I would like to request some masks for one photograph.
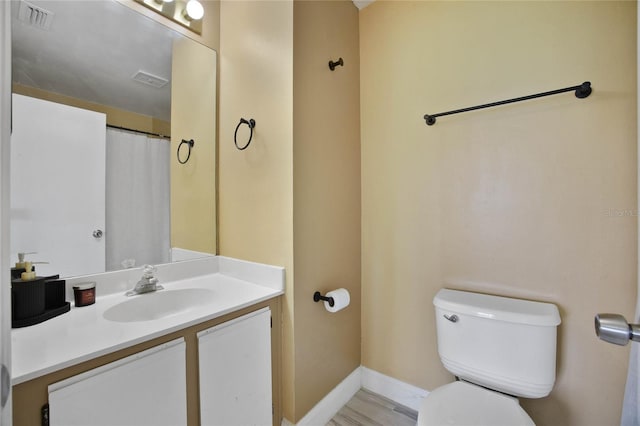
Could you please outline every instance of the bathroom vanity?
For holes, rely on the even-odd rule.
[[[128,297],[123,294],[134,285],[141,270],[127,270],[92,278],[97,281],[97,299],[94,305],[70,309],[69,313],[35,326],[13,330],[13,417],[15,426],[41,424],[43,407],[52,424],[116,424],[120,418],[135,419],[137,424],[280,424],[279,384],[280,332],[280,296],[284,291],[284,269],[221,257],[204,259],[159,266],[157,276],[165,289],[156,292]],[[85,422],[72,423],[77,416]]]

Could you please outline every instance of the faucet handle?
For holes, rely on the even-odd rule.
[[[143,266],[143,270],[144,276],[149,278],[153,277],[154,272],[158,271],[157,270],[157,268],[155,266],[146,264],[148,265],[146,265]]]

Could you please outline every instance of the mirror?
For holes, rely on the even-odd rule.
[[[39,275],[76,276],[204,256],[216,253],[215,182],[215,110],[216,52],[114,0],[85,1],[30,0],[12,2],[12,50],[13,102],[11,226],[12,261],[17,260],[17,252],[37,252],[26,260],[50,262],[36,267]],[[177,150],[182,140],[195,140],[189,159],[184,165],[177,162]],[[104,182],[99,189],[85,188],[82,184],[94,180],[90,175]],[[89,206],[104,214],[103,222],[89,216]],[[139,246],[152,247],[156,253],[128,252]],[[146,196],[163,197],[158,207],[146,200]],[[99,250],[91,256],[102,259],[103,266],[86,257],[99,245]],[[96,137],[83,133],[87,126],[99,129]],[[96,143],[95,156],[84,149],[101,139],[103,144]],[[39,121],[35,112],[42,108],[46,122]],[[70,200],[73,194],[81,203],[73,207]],[[70,146],[54,143],[55,135]],[[154,169],[143,176],[137,174],[141,169]],[[57,177],[67,177],[66,183],[56,182]],[[188,149],[181,146],[182,161]],[[99,204],[100,197],[107,201],[103,208]]]

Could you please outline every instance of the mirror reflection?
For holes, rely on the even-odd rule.
[[[36,253],[27,256],[27,260],[49,262],[36,265],[38,275],[76,276],[215,254],[215,52],[113,0],[83,2],[49,1],[12,2],[12,69],[13,79],[11,181],[11,253],[15,261],[18,253]],[[176,152],[181,139],[195,139],[190,162],[177,164]],[[193,206],[192,199],[198,199],[201,205]],[[192,208],[198,206],[199,217]]]

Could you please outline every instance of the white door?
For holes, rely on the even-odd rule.
[[[10,2],[0,2],[0,238],[0,268],[3,272],[0,277],[0,426],[8,426],[12,425],[10,387],[10,374],[11,336],[10,332],[11,322],[10,293],[9,276],[6,272],[9,268],[10,261],[9,256],[9,159],[10,144],[11,64],[11,35]]]
[[[199,378],[201,423],[204,426],[221,426],[271,425],[272,421],[270,309],[265,308],[198,333]]]
[[[18,252],[37,252],[27,260],[50,262],[36,267],[39,276],[58,274],[64,277],[105,271],[105,237],[95,237],[105,230],[105,154],[106,118],[104,114],[14,94],[12,112],[11,159],[11,254],[15,261]]]

